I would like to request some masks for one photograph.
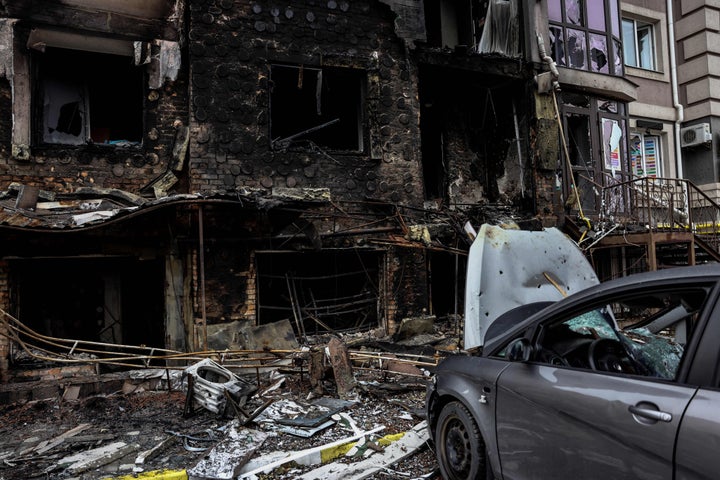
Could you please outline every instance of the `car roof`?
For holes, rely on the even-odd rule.
[[[587,288],[564,298],[546,307],[510,328],[492,338],[487,339],[483,351],[484,356],[491,354],[506,341],[542,318],[564,309],[566,305],[592,299],[596,297],[601,297],[610,292],[633,289],[638,287],[649,286],[654,283],[671,283],[675,280],[680,288],[684,283],[695,283],[703,281],[717,282],[720,277],[720,264],[714,263],[701,265],[676,267],[657,271],[638,273],[607,281]]]

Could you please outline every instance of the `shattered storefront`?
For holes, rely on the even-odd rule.
[[[38,202],[33,210],[16,209],[18,198],[13,191],[5,196],[0,229],[4,238],[3,283],[3,326],[18,318],[26,329],[12,348],[42,347],[49,357],[71,353],[72,340],[97,342],[112,350],[111,345],[142,346],[161,350],[190,351],[259,348],[267,347],[243,340],[243,328],[289,322],[293,336],[366,331],[379,327],[392,334],[399,319],[413,314],[415,308],[427,308],[425,245],[403,236],[402,222],[412,218],[380,211],[372,228],[363,227],[368,217],[356,218],[328,203],[327,191],[306,192],[306,199],[249,190],[231,194],[183,195],[154,200],[96,191],[94,197],[73,201]],[[323,222],[336,223],[335,233],[327,234]]]

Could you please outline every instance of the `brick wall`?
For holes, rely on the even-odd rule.
[[[144,120],[145,126],[142,146],[130,147],[116,147],[104,145],[40,145],[35,142],[29,160],[17,160],[10,157],[12,122],[11,84],[4,78],[0,78],[0,190],[5,190],[13,182],[39,186],[44,190],[60,193],[71,192],[80,187],[115,188],[137,193],[167,169],[171,161],[176,132],[179,125],[187,125],[187,74],[183,71],[176,82],[166,82],[162,89],[154,90],[145,89],[144,108]]]
[[[191,122],[191,190],[229,189],[237,186],[266,187],[329,187],[335,199],[361,199],[369,197],[418,205],[422,200],[421,173],[419,169],[419,115],[415,67],[409,61],[406,49],[394,33],[392,11],[377,2],[294,2],[281,5],[266,1],[247,2],[194,3],[190,6]],[[310,67],[345,67],[365,72],[364,133],[364,152],[323,150],[291,147],[286,150],[271,150],[269,134],[270,111],[269,98],[272,84],[269,74],[272,63]]]

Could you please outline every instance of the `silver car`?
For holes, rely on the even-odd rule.
[[[494,478],[511,480],[532,479],[720,479],[720,265],[705,265],[638,274],[586,288],[559,301],[530,303],[505,312],[488,326],[480,353],[448,357],[439,365],[427,395],[428,418],[441,471],[446,479]]]

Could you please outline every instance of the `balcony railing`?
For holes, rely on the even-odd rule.
[[[720,243],[720,205],[690,181],[685,179],[640,177],[621,182],[608,176],[602,190],[600,221],[616,225],[623,225],[627,229],[660,232],[691,232],[697,235],[703,240],[717,248]]]

